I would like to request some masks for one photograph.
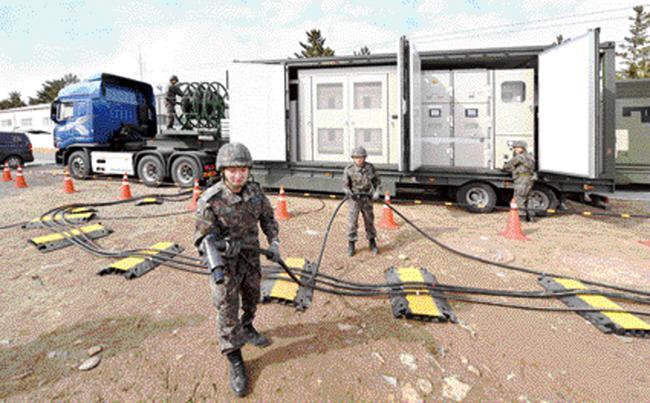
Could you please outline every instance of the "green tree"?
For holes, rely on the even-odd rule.
[[[643,6],[637,6],[633,8],[636,15],[633,17],[629,17],[629,20],[634,22],[630,25],[630,36],[624,38],[625,42],[619,45],[622,51],[616,54],[623,58],[623,65],[626,67],[620,72],[622,77],[630,79],[643,78],[650,77],[650,42],[648,39],[647,31],[650,26],[650,13],[644,11]]]
[[[308,36],[307,44],[299,42],[300,46],[303,48],[300,53],[293,53],[298,58],[321,57],[329,57],[334,56],[335,52],[330,48],[324,46],[325,38],[322,37],[320,29],[313,29],[305,34]]]
[[[17,91],[13,91],[8,94],[8,98],[0,101],[0,110],[21,107],[26,105],[21,98],[21,93]]]
[[[363,46],[357,51],[355,51],[353,52],[354,56],[361,56],[370,55],[371,53],[368,47],[367,46]]]
[[[79,78],[73,74],[65,74],[62,78],[58,79],[45,81],[42,85],[41,90],[37,91],[36,98],[29,97],[29,103],[30,105],[46,103],[51,103],[57,96],[60,90],[70,84],[79,82]]]

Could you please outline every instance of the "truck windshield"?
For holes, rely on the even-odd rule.
[[[59,106],[57,116],[57,121],[62,121],[72,117],[74,114],[73,102],[63,102],[59,104]]]

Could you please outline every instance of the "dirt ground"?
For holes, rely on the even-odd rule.
[[[393,319],[388,298],[363,299],[315,293],[312,306],[304,313],[279,304],[260,305],[255,325],[275,342],[264,350],[247,345],[243,351],[251,381],[251,392],[245,399],[256,401],[404,401],[418,400],[515,401],[647,401],[650,394],[650,340],[606,335],[575,313],[533,312],[457,302],[449,302],[460,323],[428,323]],[[129,281],[120,276],[99,276],[95,273],[112,262],[74,247],[42,254],[27,239],[49,232],[44,229],[0,229],[0,399],[14,401],[71,400],[75,401],[198,400],[233,401],[228,384],[226,361],[220,356],[215,335],[215,317],[207,277],[160,267],[140,278]],[[546,272],[570,275],[650,291],[650,248],[637,242],[650,237],[649,220],[562,216],[522,224],[530,242],[506,240],[497,234],[506,224],[507,212],[473,215],[457,209],[426,205],[399,205],[400,212],[446,244],[481,257],[496,259]],[[420,266],[433,273],[440,283],[500,289],[542,291],[535,276],[508,271],[452,255],[431,244],[402,222],[399,230],[379,230],[380,256],[371,256],[364,241],[358,244],[360,251],[352,258],[346,257],[346,206],[334,224],[320,272],[351,281],[384,283],[384,271],[392,266]],[[0,226],[31,219],[54,207],[71,203],[116,200],[120,181],[77,181],[78,194],[63,194],[60,170],[43,167],[26,170],[29,189],[13,189],[13,184],[0,182]],[[118,250],[146,247],[163,240],[182,244],[188,255],[197,256],[191,245],[193,214],[181,214],[164,218],[119,220],[110,218],[184,211],[187,201],[148,207],[125,205],[100,208],[97,219],[115,232],[98,241],[104,248]],[[281,224],[282,256],[316,259],[327,222],[338,200],[288,197],[289,209],[296,217]],[[614,201],[612,211],[649,213],[648,203]],[[87,372],[76,368],[89,357],[88,348],[102,346],[100,365]],[[508,300],[515,303],[562,308],[561,301]],[[152,193],[151,189],[132,183],[134,196]],[[620,303],[627,307],[650,311],[648,307]],[[164,187],[160,192],[172,194],[178,190]],[[375,214],[381,216],[381,205],[375,205]]]

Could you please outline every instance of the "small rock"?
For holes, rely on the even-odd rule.
[[[52,351],[47,354],[47,357],[51,359],[58,358],[63,358],[67,357],[69,353],[65,351]]]
[[[355,328],[354,327],[354,326],[347,324],[342,323],[344,324],[339,323],[337,326],[341,331],[349,331]]]
[[[433,386],[431,382],[429,380],[421,378],[417,380],[417,386],[420,391],[426,395],[430,394],[433,390]]]
[[[507,375],[506,380],[509,381],[515,378],[516,375],[512,372]]]
[[[175,329],[172,331],[172,335],[177,335],[179,331],[179,329]]]
[[[322,380],[319,378],[318,377],[316,381],[318,385],[321,385],[322,384]]]
[[[177,354],[175,357],[176,361],[177,361],[181,360],[184,356],[184,354]]]
[[[359,335],[363,333],[363,331],[364,330],[360,329],[357,331],[357,335],[358,333]]]
[[[413,325],[409,323],[404,323],[403,326],[407,328],[413,328]]]
[[[400,353],[400,359],[401,363],[409,369],[413,371],[417,370],[416,358],[412,355],[404,353]]]
[[[617,335],[615,335],[616,338],[625,343],[632,343],[633,341],[634,340],[630,337],[628,337]]]
[[[464,365],[467,365],[468,363],[468,359],[466,357],[462,356],[460,356],[461,363]]]
[[[403,254],[399,254],[398,257],[398,259],[403,260],[407,260],[408,258],[409,257]]]
[[[101,360],[101,356],[96,355],[90,358],[83,362],[78,368],[81,371],[85,371],[90,370],[94,368],[99,364]]]
[[[550,325],[550,326],[553,331],[557,331],[558,329],[556,326],[552,325]]]
[[[82,339],[78,339],[74,341],[73,344],[74,345],[78,345],[83,343],[83,340]]]
[[[448,377],[444,378],[444,382],[442,395],[445,398],[451,399],[458,402],[462,401],[470,390],[471,386],[462,382],[455,377]]]
[[[478,238],[485,241],[489,240],[489,237],[482,235]]]
[[[409,382],[407,384],[403,386],[401,390],[402,396],[403,401],[410,402],[408,403],[415,402],[421,402],[422,400],[418,393]]]
[[[10,339],[4,339],[0,340],[0,345],[5,346],[7,346],[11,344],[12,340]]]
[[[383,379],[389,384],[394,387],[397,387],[397,380],[395,377],[384,375],[382,375]]]
[[[527,397],[526,395],[520,395],[517,400],[520,402],[526,402],[526,403],[530,402]]]
[[[371,355],[383,364],[385,363],[385,361],[382,356],[378,353],[373,351]]]
[[[318,236],[321,234],[317,231],[316,231],[308,229],[308,230],[305,231],[305,235],[306,234],[310,236]]]
[[[97,354],[103,350],[103,348],[101,345],[97,345],[88,349],[87,352],[88,356],[92,357],[93,356]]]
[[[474,339],[476,339],[477,333],[473,326],[468,324],[461,320],[459,320],[458,323],[461,327],[462,328],[469,332],[471,337]]]
[[[567,371],[565,370],[560,370],[560,374],[565,375],[567,375]]]
[[[472,373],[478,377],[482,376],[481,375],[480,371],[475,367],[473,365],[469,365],[467,368],[468,371]]]
[[[505,278],[508,276],[505,273],[497,272],[496,275],[501,278]]]

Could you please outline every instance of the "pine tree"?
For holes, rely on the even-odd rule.
[[[25,102],[22,101],[20,92],[16,91],[13,91],[8,94],[8,98],[0,101],[0,110],[3,109],[17,108],[18,107],[26,106]]]
[[[45,81],[42,85],[41,90],[37,91],[36,98],[29,97],[29,104],[32,105],[36,104],[49,103],[53,101],[57,96],[60,90],[66,86],[70,84],[80,82],[77,76],[73,74],[65,74],[62,78],[58,79]]]
[[[308,39],[307,44],[300,42],[299,43],[303,49],[300,53],[293,53],[298,58],[321,57],[329,57],[334,56],[334,51],[330,48],[324,46],[325,40],[321,35],[320,30],[314,29],[306,33]]]
[[[368,47],[366,46],[364,46],[360,48],[359,51],[355,51],[353,52],[354,56],[361,56],[370,55],[371,53]]]
[[[634,17],[629,17],[629,20],[634,22],[630,26],[630,37],[625,37],[625,43],[619,45],[622,51],[616,55],[624,58],[623,64],[626,66],[621,73],[622,77],[630,79],[650,77],[650,41],[648,40],[647,31],[650,26],[650,13],[644,11],[643,6],[637,6],[633,8],[636,14]]]

